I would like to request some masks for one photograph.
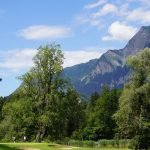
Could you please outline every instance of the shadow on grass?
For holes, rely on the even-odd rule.
[[[0,144],[0,150],[22,150],[18,148],[15,148],[8,146],[4,144]]]
[[[59,145],[54,144],[50,144],[47,146],[51,147],[55,147]]]

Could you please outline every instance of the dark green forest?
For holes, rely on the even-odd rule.
[[[0,142],[7,142],[12,141],[12,137],[16,137],[16,141],[22,141],[23,137],[26,136],[28,141],[34,141],[38,142],[47,141],[60,141],[66,139],[97,141],[104,139],[133,139],[133,149],[148,149],[150,146],[150,49],[146,48],[135,56],[130,56],[127,61],[127,65],[131,68],[131,76],[129,80],[125,85],[123,89],[111,89],[107,86],[104,85],[101,93],[93,93],[88,99],[82,97],[73,87],[68,79],[64,79],[61,75],[63,68],[62,66],[64,58],[60,45],[54,44],[40,46],[36,55],[33,59],[34,65],[27,73],[18,78],[18,80],[22,80],[22,83],[18,89],[8,97],[0,97]]]

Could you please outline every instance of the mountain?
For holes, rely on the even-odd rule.
[[[128,56],[137,54],[138,52],[147,47],[149,47],[150,49],[150,26],[143,26],[129,41],[126,46],[122,49],[116,50],[109,50],[105,53],[98,59],[94,59],[89,61],[89,62],[76,65],[71,67],[65,68],[62,75],[70,79],[75,88],[81,93],[87,95],[89,95],[95,91],[100,92],[103,85],[107,85],[111,88],[121,88],[128,78],[130,73],[129,69],[126,65],[126,60]]]

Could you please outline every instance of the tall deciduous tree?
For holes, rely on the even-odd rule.
[[[33,58],[34,64],[33,68],[27,73],[20,78],[23,80],[23,84],[24,92],[30,97],[32,97],[33,104],[33,111],[35,112],[36,116],[36,124],[37,132],[36,139],[37,141],[41,141],[46,133],[46,130],[48,130],[48,127],[53,126],[53,123],[57,116],[56,111],[56,107],[57,99],[59,99],[61,91],[62,92],[64,92],[65,88],[64,87],[65,83],[59,77],[60,74],[62,70],[63,59],[64,57],[59,45],[53,44],[49,45],[47,45],[39,47],[38,51],[35,57]]]
[[[126,85],[120,98],[119,105],[119,109],[115,115],[114,116],[116,120],[120,130],[120,136],[123,137],[128,137],[132,138],[134,137],[136,142],[135,145],[135,149],[147,149],[150,145],[150,49],[146,48],[142,52],[135,56],[131,56],[128,60],[128,65],[132,68],[134,73],[130,82]]]
[[[50,45],[41,46],[38,50],[37,55],[33,58],[34,64],[31,70],[21,77],[20,78],[23,82],[21,86],[11,95],[5,104],[3,108],[3,117],[0,123],[0,139],[7,141],[12,140],[12,137],[16,137],[16,140],[21,141],[23,136],[27,136],[27,140],[31,141],[35,140],[39,142],[45,139],[54,140],[63,139],[66,137],[71,137],[72,133],[76,130],[78,130],[81,123],[84,117],[83,104],[77,92],[73,88],[69,82],[61,78],[62,65],[64,57],[59,45],[54,44]]]

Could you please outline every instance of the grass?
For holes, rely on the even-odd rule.
[[[124,148],[122,149],[110,148],[106,149],[108,148],[87,148],[75,147],[60,145],[55,144],[51,143],[0,143],[0,150],[129,150]]]

